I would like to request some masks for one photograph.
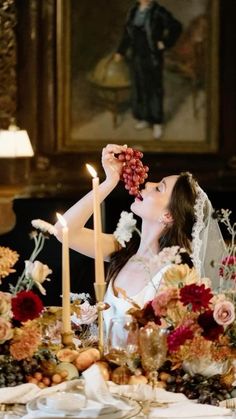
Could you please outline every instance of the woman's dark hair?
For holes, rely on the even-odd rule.
[[[186,249],[187,252],[191,253],[192,229],[195,221],[194,206],[196,199],[197,192],[196,191],[196,182],[191,174],[187,172],[183,172],[178,177],[173,189],[168,207],[169,210],[173,218],[173,222],[164,229],[162,235],[159,240],[159,247],[161,251],[165,247],[178,246]],[[136,253],[139,245],[139,238],[138,234],[134,234],[132,238],[125,248],[113,253],[111,257],[110,265],[107,276],[107,281],[116,276],[132,255]]]
[[[168,207],[174,221],[168,228],[164,230],[162,235],[159,240],[160,250],[161,250],[165,247],[173,246],[177,245],[184,248],[191,253],[192,229],[195,221],[194,206],[196,199],[196,183],[191,174],[187,172],[183,172],[178,177],[173,189]]]

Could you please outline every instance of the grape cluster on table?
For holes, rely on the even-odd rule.
[[[129,192],[129,194],[142,199],[140,192],[140,185],[144,183],[148,176],[147,174],[149,170],[148,166],[144,165],[141,160],[143,158],[143,154],[141,151],[128,147],[126,150],[118,155],[118,158],[123,164],[121,175],[121,180],[125,182],[125,187]]]
[[[27,376],[35,373],[39,366],[37,360],[33,358],[30,358],[26,360],[19,361],[13,360],[9,355],[0,360],[0,388],[5,387],[13,387],[22,384],[26,382],[26,378]]]
[[[61,383],[61,382],[66,380],[68,373],[63,370],[59,372],[56,371],[58,360],[56,364],[56,358],[48,349],[40,351],[32,357],[26,358],[22,360],[15,360],[10,354],[6,355],[0,354],[0,388],[7,387],[13,387],[25,383],[32,383],[38,385],[38,387],[43,388]]]
[[[219,402],[232,397],[231,391],[233,390],[233,386],[223,384],[221,375],[215,375],[211,377],[207,378],[199,374],[192,376],[184,371],[182,368],[178,368],[172,371],[172,365],[168,360],[159,371],[159,380],[163,380],[165,383],[165,389],[168,391],[185,394],[187,398],[196,400],[200,403],[204,404],[219,405]]]

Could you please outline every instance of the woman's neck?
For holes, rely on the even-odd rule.
[[[143,10],[147,8],[150,4],[151,3],[150,0],[140,0],[140,2],[139,6],[140,10]]]
[[[142,226],[140,243],[137,252],[138,255],[146,257],[151,257],[159,253],[159,239],[162,231],[162,227],[160,226],[155,225],[155,226],[146,223],[145,225],[143,222]]]

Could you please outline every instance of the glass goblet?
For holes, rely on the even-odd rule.
[[[150,322],[145,326],[140,329],[139,334],[139,344],[141,359],[141,363],[144,371],[148,373],[149,380],[155,387],[155,383],[157,380],[157,371],[162,365],[165,362],[167,353],[166,329],[160,328],[154,323]]]
[[[110,325],[108,333],[108,352],[106,356],[107,359],[115,364],[122,366],[129,364],[138,354],[138,325],[136,321],[130,316],[123,316],[121,317],[116,317],[111,319]]]

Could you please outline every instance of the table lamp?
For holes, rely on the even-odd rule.
[[[3,169],[0,182],[0,234],[4,234],[11,230],[14,227],[16,218],[13,209],[13,201],[16,195],[20,193],[24,186],[24,182],[21,177],[19,167],[16,163],[21,159],[27,160],[32,157],[34,153],[27,131],[19,129],[12,119],[8,130],[0,130],[0,163]],[[5,162],[7,162],[5,167]],[[26,177],[24,176],[24,181]]]

